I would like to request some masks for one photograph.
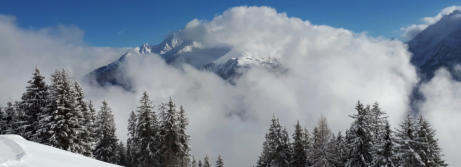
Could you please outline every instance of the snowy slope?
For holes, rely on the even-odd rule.
[[[110,164],[90,158],[55,148],[25,140],[25,139],[17,135],[0,135],[0,167],[117,167],[117,165]]]
[[[231,82],[231,83],[236,79],[237,79],[247,71],[251,68],[257,67],[264,68],[272,70],[282,71],[284,70],[281,66],[277,59],[273,59],[267,58],[268,59],[250,57],[248,56],[243,56],[236,58],[231,58],[227,60],[222,63],[220,61],[216,61],[208,64],[200,68],[206,70],[211,71],[215,73],[222,78]]]
[[[433,77],[435,70],[441,67],[447,67],[458,80],[461,78],[454,73],[458,64],[461,64],[461,11],[457,10],[443,17],[435,24],[431,25],[421,32],[410,41],[408,43],[409,49],[413,54],[411,61],[420,71],[423,80],[429,80]]]

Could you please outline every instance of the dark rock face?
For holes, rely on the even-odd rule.
[[[437,22],[429,26],[424,30],[418,34],[411,40],[408,42],[409,50],[412,54],[411,63],[417,68],[420,79],[421,78],[420,82],[416,85],[410,97],[411,107],[413,112],[419,112],[418,103],[425,100],[424,95],[419,90],[420,85],[431,80],[434,76],[436,71],[441,68],[446,68],[451,74],[455,80],[461,81],[461,11],[457,10],[443,17]]]
[[[418,70],[422,81],[428,81],[433,77],[436,70],[442,67],[446,68],[451,72],[455,79],[460,80],[461,78],[456,67],[461,63],[461,11],[455,11],[452,13],[445,16],[435,24],[431,25],[417,35],[412,40],[408,42],[409,49],[413,54],[411,61]]]
[[[87,75],[85,79],[91,83],[96,84],[100,86],[119,86],[125,89],[126,90],[133,90],[133,88],[131,80],[129,76],[125,75],[125,71],[124,67],[126,64],[126,53],[119,58],[119,59],[114,62],[107,65],[99,68],[93,71]]]

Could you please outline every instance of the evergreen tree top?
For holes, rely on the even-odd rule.
[[[222,158],[221,155],[219,155],[217,160],[216,163],[216,167],[224,167],[224,163]]]

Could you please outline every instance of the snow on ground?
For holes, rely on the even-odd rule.
[[[0,135],[0,167],[64,167],[117,167],[117,165],[110,164],[80,155],[37,143],[25,140],[25,139],[17,135]]]

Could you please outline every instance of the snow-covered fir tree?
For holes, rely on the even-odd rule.
[[[348,150],[346,141],[340,130],[337,135],[335,139],[333,144],[335,145],[334,148],[335,151],[334,151],[338,157],[338,165],[336,166],[344,166],[344,165],[347,161],[349,151]]]
[[[127,166],[128,164],[126,150],[126,148],[122,142],[119,142],[117,146],[117,152],[119,159],[119,161],[117,163],[118,165]]]
[[[373,166],[378,167],[396,167],[397,155],[395,151],[395,146],[394,139],[392,133],[392,131],[388,122],[386,120],[384,128],[384,134],[381,134],[382,138],[382,142],[377,146],[377,151],[376,155],[373,160]]]
[[[64,70],[57,70],[51,77],[51,84],[49,88],[49,93],[48,97],[49,101],[43,114],[40,115],[39,125],[39,129],[36,134],[39,142],[76,153],[81,153],[86,152],[85,148],[81,142],[80,138],[80,134],[82,131],[81,121],[83,121],[83,116],[77,105],[73,85],[69,79],[67,72]]]
[[[16,103],[8,102],[7,105],[4,110],[4,125],[3,130],[4,128],[4,134],[18,134],[16,133],[17,127],[16,120],[18,120],[18,103]]]
[[[178,115],[179,130],[178,132],[180,140],[180,147],[178,151],[178,155],[180,160],[180,166],[186,166],[190,161],[190,153],[189,139],[190,137],[186,132],[187,127],[189,124],[185,110],[183,106],[180,106],[180,109]]]
[[[96,140],[94,139],[95,133],[94,125],[95,123],[95,113],[89,109],[87,103],[84,99],[84,92],[78,82],[74,82],[74,95],[76,103],[76,110],[80,112],[81,112],[82,116],[78,122],[80,127],[79,138],[79,143],[81,144],[82,150],[81,154],[86,155],[84,156],[92,157],[92,153],[94,149],[94,144],[92,143]]]
[[[160,160],[160,156],[164,155],[158,151],[159,147],[161,146],[160,139],[158,135],[158,123],[156,115],[153,110],[153,107],[148,95],[145,91],[142,96],[140,101],[140,105],[137,109],[137,119],[131,118],[130,116],[130,126],[133,126],[134,122],[136,122],[136,127],[129,127],[131,137],[130,140],[131,146],[130,151],[132,155],[130,155],[136,159],[137,166],[143,167],[154,166],[162,166]]]
[[[28,118],[24,111],[24,110],[21,109],[21,102],[19,101],[14,101],[14,103],[12,103],[12,106],[8,106],[11,113],[14,114],[14,118],[13,116],[11,122],[12,125],[10,125],[11,129],[10,130],[11,134],[14,134],[22,136],[27,136],[26,133],[26,127],[28,127],[27,122]]]
[[[387,120],[387,118],[386,113],[382,111],[377,102],[375,102],[369,112],[369,119],[367,119],[369,122],[369,127],[371,135],[371,140],[372,144],[371,151],[372,157],[377,157],[378,152],[380,151],[378,147],[375,146],[378,146],[383,145],[385,141],[382,139],[384,139],[383,135],[385,135],[385,128]],[[372,159],[377,159],[375,158],[374,158]]]
[[[120,160],[119,154],[117,154],[118,143],[118,139],[116,138],[115,131],[115,124],[112,112],[106,101],[103,101],[97,119],[97,126],[98,124],[97,134],[99,134],[99,138],[93,154],[96,159],[107,162],[117,164]]]
[[[293,151],[291,166],[294,167],[305,167],[307,164],[307,158],[306,141],[305,136],[306,138],[305,132],[299,123],[299,120],[295,126],[295,130],[293,134],[293,141],[292,145]]]
[[[263,150],[261,154],[257,163],[257,167],[287,167],[291,165],[291,149],[289,140],[289,136],[286,130],[280,124],[279,119],[274,116],[271,121],[271,125],[270,126],[269,131],[266,135],[265,140],[263,144]]]
[[[203,163],[203,167],[211,167],[211,164],[208,156],[205,156]]]
[[[159,134],[161,144],[159,148],[159,155],[161,155],[161,166],[170,167],[174,167],[180,165],[182,161],[180,155],[182,155],[181,151],[182,145],[181,136],[179,133],[180,130],[178,118],[178,113],[176,107],[171,97],[167,103],[161,105],[160,110],[160,116],[161,118]]]
[[[306,161],[307,160],[306,164],[307,166],[311,166],[312,165],[312,161],[313,160],[309,159],[309,155],[311,155],[313,150],[313,138],[308,129],[306,128],[304,128],[304,138],[303,136],[304,140],[304,144],[307,156],[307,157]]]
[[[447,165],[442,158],[441,151],[440,147],[438,145],[437,140],[435,137],[435,132],[432,128],[430,124],[424,119],[422,115],[420,115],[417,122],[417,127],[416,142],[417,142],[419,146],[418,153],[425,166],[436,167],[447,166]]]
[[[3,110],[2,106],[0,106],[0,135],[3,134],[7,133],[4,131],[6,131],[5,129],[6,125],[5,120],[6,115]]]
[[[222,158],[221,155],[219,155],[216,162],[216,167],[224,167],[224,163]]]
[[[195,157],[192,157],[191,167],[197,167],[197,163],[195,159]]]
[[[397,145],[396,150],[399,156],[398,155],[399,162],[398,166],[407,167],[421,167],[425,166],[424,162],[423,161],[418,153],[419,145],[416,140],[417,131],[417,127],[414,119],[409,115],[408,114],[405,120],[401,123],[400,127],[401,128],[397,130],[396,135],[396,141]]]
[[[89,101],[88,106],[88,112],[89,112],[87,116],[89,120],[87,121],[91,124],[86,126],[89,128],[91,135],[92,142],[91,140],[91,147],[94,153],[94,148],[95,148],[99,138],[99,134],[97,134],[98,125],[97,124],[97,116],[98,114],[96,110],[93,105],[92,101]]]
[[[137,139],[137,132],[136,128],[137,124],[137,117],[135,113],[135,112],[132,111],[128,120],[128,129],[127,148],[127,155],[128,167],[135,167],[134,163],[135,164],[136,163],[137,153],[139,148],[136,147],[138,146]]]
[[[350,151],[348,160],[346,163],[346,167],[366,167],[370,166],[373,159],[372,152],[372,134],[370,122],[370,111],[369,107],[364,107],[359,101],[355,108],[357,113],[351,116],[354,120],[347,134],[347,141],[348,147]]]
[[[331,167],[336,166],[337,163],[338,165],[338,157],[333,146],[335,145],[330,142],[332,138],[332,134],[329,128],[328,127],[326,118],[322,116],[318,123],[318,125],[314,128],[313,133],[313,147],[311,152],[309,156],[309,158],[312,162],[312,166],[317,167]]]
[[[23,137],[30,140],[37,141],[37,136],[33,136],[38,129],[38,127],[40,116],[44,113],[46,105],[48,104],[48,87],[45,82],[45,77],[41,75],[40,70],[36,67],[33,74],[32,79],[28,81],[28,85],[27,85],[25,93],[21,96],[20,108],[24,114],[23,121],[20,128],[24,131]]]

